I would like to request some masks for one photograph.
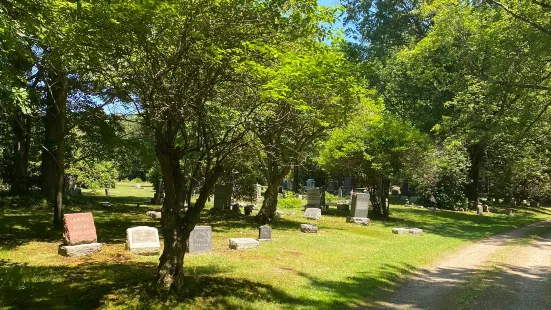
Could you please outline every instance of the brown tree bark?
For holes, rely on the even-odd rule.
[[[43,185],[42,189],[47,199],[52,205],[54,214],[53,223],[55,228],[61,228],[62,224],[63,210],[63,196],[64,162],[65,128],[67,99],[68,93],[68,76],[58,63],[55,68],[48,71],[48,76],[46,80],[47,93],[46,100],[46,114],[44,119],[45,135],[42,154],[42,177]]]
[[[27,180],[27,173],[29,157],[30,137],[30,118],[18,112],[14,119],[12,124],[12,128],[14,135],[14,161],[11,186],[10,190],[12,194],[22,194],[28,191]]]
[[[159,261],[157,280],[157,285],[160,291],[167,293],[180,291],[184,286],[184,261],[186,249],[186,244],[191,232],[199,220],[201,212],[204,208],[209,195],[223,170],[220,166],[215,165],[212,169],[208,169],[205,179],[195,204],[188,207],[186,212],[184,208],[184,203],[191,194],[191,187],[188,187],[180,165],[180,157],[173,144],[175,140],[175,133],[169,130],[163,132],[159,130],[156,134],[156,153],[160,163],[165,193],[165,197],[162,209],[161,223],[164,240],[164,249]]]
[[[484,151],[484,147],[479,143],[469,146],[468,151],[471,165],[470,166],[470,171],[469,173],[470,177],[470,181],[467,187],[467,198],[471,201],[478,201],[478,191],[480,176],[480,168],[483,157]]]
[[[265,193],[263,202],[262,206],[257,215],[257,219],[261,222],[265,224],[270,223],[274,220],[277,207],[279,193],[278,192],[279,187],[286,175],[290,172],[290,168],[286,167],[281,171],[267,177],[268,181],[267,189]],[[273,168],[273,171],[278,171],[278,168]]]

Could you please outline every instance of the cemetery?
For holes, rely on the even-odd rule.
[[[386,0],[169,0],[141,1],[71,0],[0,0],[0,309],[326,309],[551,309],[551,16],[551,0],[516,1]]]
[[[4,283],[0,288],[3,305],[16,308],[53,308],[61,302],[68,307],[105,308],[166,306],[199,309],[217,308],[221,303],[231,308],[258,308],[342,309],[375,301],[381,292],[395,287],[404,275],[432,261],[434,257],[477,239],[546,218],[548,210],[540,208],[530,211],[519,209],[512,217],[503,212],[512,208],[493,204],[494,211],[478,217],[476,211],[461,212],[451,211],[431,212],[426,208],[408,208],[398,199],[392,199],[392,221],[371,220],[368,226],[347,223],[349,218],[363,218],[368,214],[363,207],[358,208],[356,198],[351,201],[356,207],[348,210],[331,207],[317,219],[304,218],[303,210],[308,204],[307,194],[301,206],[279,210],[285,215],[269,225],[259,225],[252,216],[234,213],[230,210],[210,214],[206,209],[186,244],[186,281],[197,288],[172,301],[157,297],[151,286],[163,246],[160,220],[145,214],[160,207],[152,204],[142,204],[138,209],[135,204],[152,196],[155,187],[144,182],[139,189],[129,182],[122,182],[110,191],[110,196],[85,189],[79,198],[66,207],[66,233],[50,229],[48,211],[42,209],[21,211],[13,208],[4,209],[1,219],[3,240],[0,259],[4,262],[0,270]],[[58,250],[67,247],[85,246],[84,250]],[[102,206],[98,201],[109,201],[113,207]],[[211,201],[207,209],[215,208]],[[19,287],[17,283],[25,284],[25,288]],[[362,277],[354,276],[361,271]]]

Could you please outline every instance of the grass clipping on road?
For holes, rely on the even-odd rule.
[[[527,224],[549,216],[548,210],[541,208],[518,209],[513,216],[494,214],[478,216],[473,212],[430,211],[391,205],[391,218],[385,221],[374,220],[368,227],[346,223],[346,213],[332,210],[319,221],[304,220],[301,209],[281,210],[292,213],[273,224],[272,241],[262,243],[258,249],[237,252],[228,248],[228,237],[257,237],[259,225],[250,217],[234,215],[216,216],[203,215],[201,224],[213,226],[213,252],[207,254],[187,255],[185,259],[186,291],[181,296],[164,298],[154,295],[152,284],[155,278],[158,257],[145,257],[133,255],[125,250],[125,232],[127,228],[141,225],[159,227],[159,222],[148,218],[144,212],[161,207],[143,204],[154,194],[151,185],[144,185],[139,189],[131,183],[119,183],[108,198],[92,191],[69,202],[66,212],[93,212],[99,241],[104,244],[103,252],[83,258],[68,258],[57,255],[57,248],[61,241],[61,233],[50,229],[51,215],[47,209],[1,209],[0,226],[0,307],[19,309],[43,308],[70,309],[89,309],[96,308],[115,309],[140,308],[149,309],[180,308],[185,309],[344,309],[363,305],[395,289],[396,285],[414,269],[430,263],[440,256],[466,243]],[[416,227],[425,230],[425,236],[391,234],[392,227]],[[301,223],[315,223],[319,228],[319,234],[302,234],[299,228]],[[111,201],[112,207],[102,206],[101,201]]]

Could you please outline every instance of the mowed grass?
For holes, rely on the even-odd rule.
[[[56,253],[61,240],[61,233],[50,228],[51,216],[49,210],[8,207],[0,210],[0,304],[4,309],[129,309],[347,309],[377,300],[395,289],[408,273],[469,242],[549,217],[551,212],[544,208],[517,209],[513,216],[494,214],[478,216],[473,212],[462,213],[406,208],[400,205],[391,205],[391,218],[385,221],[375,220],[367,227],[346,223],[346,212],[331,210],[318,221],[310,221],[303,218],[301,209],[281,210],[286,213],[293,212],[273,224],[272,241],[262,243],[258,249],[237,252],[228,248],[228,237],[257,237],[259,224],[253,218],[229,214],[209,217],[206,209],[200,224],[213,227],[213,253],[185,255],[186,291],[178,296],[157,296],[153,290],[158,257],[145,257],[133,255],[125,250],[125,230],[130,227],[145,225],[160,228],[159,222],[148,218],[144,213],[148,210],[157,210],[161,207],[143,204],[154,195],[151,185],[138,189],[131,183],[119,183],[116,189],[111,189],[111,197],[105,197],[103,192],[89,192],[68,202],[66,212],[93,212],[99,241],[104,244],[103,252],[82,258],[65,258]],[[416,227],[424,229],[425,236],[393,235],[390,229],[394,227]],[[302,234],[299,229],[300,223],[315,223],[319,228],[319,234]],[[101,206],[100,201],[111,201],[112,207]]]

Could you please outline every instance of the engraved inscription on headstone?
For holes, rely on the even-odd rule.
[[[141,255],[151,255],[158,254],[160,250],[160,245],[158,233],[157,229],[153,227],[140,226],[127,229],[126,234],[127,232],[126,248],[133,253]]]
[[[77,245],[87,243],[93,243],[97,242],[97,238],[96,231],[93,218],[92,213],[75,213],[71,214],[64,214],[64,226],[63,241],[65,245]]]
[[[319,206],[321,203],[321,194],[320,189],[311,189],[307,191],[307,204],[313,206]]]
[[[187,242],[187,247],[186,251],[190,253],[203,253],[212,251],[212,230],[211,226],[196,226],[191,233],[189,238]]]

